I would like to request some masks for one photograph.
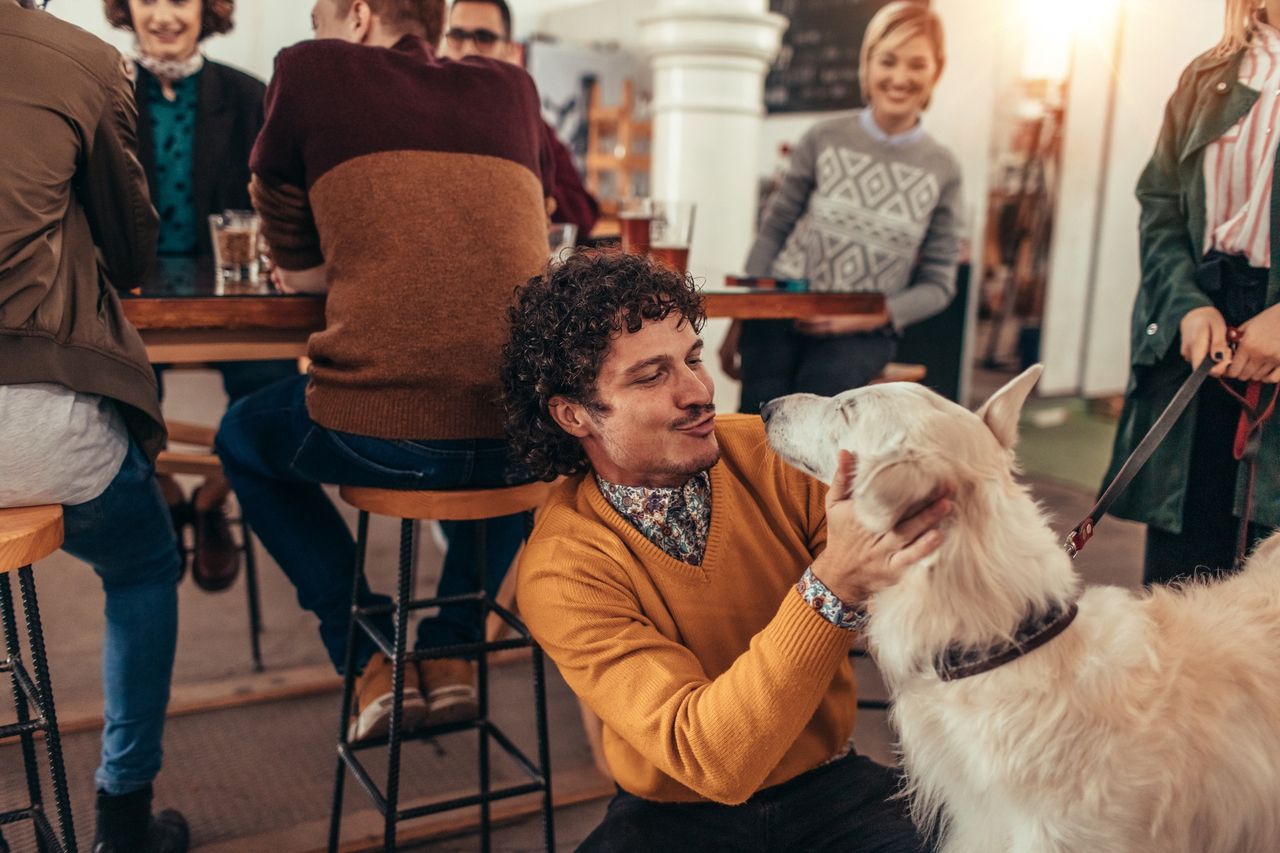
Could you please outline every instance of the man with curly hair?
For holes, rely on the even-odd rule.
[[[318,616],[322,640],[336,668],[345,665],[355,547],[350,531],[320,483],[408,489],[477,488],[505,485],[507,464],[498,378],[503,315],[515,286],[545,264],[548,251],[545,208],[553,177],[545,157],[538,94],[527,72],[506,63],[457,63],[437,59],[433,46],[443,26],[443,0],[316,0],[312,18],[317,39],[280,52],[266,98],[266,120],[251,157],[251,192],[285,289],[327,291],[326,328],[309,339],[310,375],[281,381],[237,401],[222,420],[215,444],[241,505],[264,545],[297,588],[300,603]],[[437,658],[408,669],[403,719],[407,727],[469,718],[479,709],[470,660]],[[351,738],[359,740],[385,733],[392,706],[392,666],[364,632],[358,632],[353,664],[359,673]],[[473,590],[480,522],[442,523],[449,544],[438,590],[443,597]],[[446,606],[419,623],[416,648],[437,648],[480,640],[478,611],[464,603]],[[523,518],[510,516],[484,523],[487,586],[496,592],[524,535]],[[363,589],[360,604],[369,606],[389,600]],[[390,614],[379,618],[390,637]]]
[[[579,849],[593,851],[676,849],[916,851],[924,847],[895,793],[899,776],[852,751],[855,687],[848,655],[863,601],[941,543],[935,526],[951,508],[944,495],[879,539],[860,528],[851,511],[852,458],[843,453],[831,489],[785,464],[769,449],[758,416],[715,416],[712,381],[702,361],[703,307],[691,281],[643,257],[582,252],[526,284],[510,312],[511,333],[504,351],[503,377],[510,441],[534,477],[570,476],[544,507],[519,565],[518,601],[531,631],[586,706],[602,720],[604,762],[620,788],[603,821]]]

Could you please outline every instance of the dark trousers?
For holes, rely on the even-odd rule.
[[[896,337],[888,330],[823,337],[800,334],[791,320],[752,320],[744,322],[739,345],[742,379],[741,412],[755,414],[765,402],[792,393],[808,393],[830,396],[865,385],[880,374],[896,351]]]
[[[738,851],[742,853],[837,850],[846,853],[922,853],[933,848],[921,840],[907,814],[906,800],[894,797],[902,787],[900,774],[859,755],[850,755],[756,794],[744,804],[733,806],[710,803],[662,803],[650,801],[620,791],[611,802],[601,825],[577,848],[588,853],[623,853],[627,851],[699,851]]]
[[[1177,534],[1151,527],[1147,531],[1143,578],[1145,584],[1166,583],[1176,578],[1207,572],[1220,575],[1232,570],[1240,522],[1233,512],[1238,463],[1233,457],[1233,443],[1242,407],[1213,379],[1208,379],[1198,394],[1198,408],[1187,480],[1182,533]],[[1251,523],[1249,531],[1250,548],[1272,531]]]
[[[1196,418],[1183,513],[1183,532],[1179,534],[1148,527],[1144,566],[1144,584],[1160,583],[1206,571],[1218,576],[1233,569],[1240,520],[1233,514],[1238,465],[1233,455],[1233,446],[1242,406],[1222,388],[1219,382],[1210,378],[1198,393]],[[1203,259],[1196,272],[1196,283],[1211,299],[1229,326],[1239,326],[1263,309],[1269,270],[1250,267],[1246,258],[1211,252]],[[1252,524],[1249,529],[1249,548],[1272,531]],[[1237,382],[1232,386],[1242,395],[1245,385]]]

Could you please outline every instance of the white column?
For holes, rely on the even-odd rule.
[[[694,202],[698,206],[689,270],[712,287],[721,287],[725,273],[740,273],[754,234],[759,168],[759,143],[763,119],[763,81],[788,21],[782,16],[767,11],[767,0],[659,0],[655,14],[640,20],[641,39],[653,66],[653,124],[651,191],[652,197]],[[715,355],[727,323],[710,324],[705,337],[718,388],[717,403],[724,412],[736,409],[736,389],[717,371]]]

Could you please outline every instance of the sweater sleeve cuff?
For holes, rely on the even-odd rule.
[[[792,588],[784,598],[781,606],[770,627],[780,652],[796,666],[817,666],[831,659],[838,659],[848,653],[853,637],[852,632],[838,627],[826,619],[811,607],[796,590]]]

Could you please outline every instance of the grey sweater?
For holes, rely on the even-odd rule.
[[[748,275],[808,278],[811,291],[883,292],[894,324],[899,330],[941,312],[954,297],[960,223],[960,168],[953,155],[920,128],[889,138],[875,124],[868,109],[852,115],[822,122],[809,129],[796,148],[783,183],[771,200],[745,266]]]

